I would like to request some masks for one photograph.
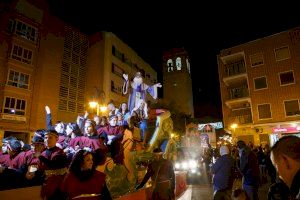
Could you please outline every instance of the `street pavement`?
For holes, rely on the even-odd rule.
[[[206,176],[193,176],[188,178],[188,185],[189,183],[187,190],[181,196],[176,199],[178,200],[212,200],[213,198],[213,191],[212,187],[208,182],[208,180]],[[259,197],[259,200],[267,200],[267,196],[269,187],[270,186],[270,182],[268,182],[260,186],[258,193]]]

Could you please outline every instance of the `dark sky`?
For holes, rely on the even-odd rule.
[[[102,1],[82,0],[77,1],[71,0],[49,0],[52,12],[56,15],[87,33],[92,33],[98,31],[110,31],[114,33],[134,50],[161,75],[162,55],[163,51],[176,47],[184,47],[188,52],[190,57],[193,85],[195,113],[195,117],[202,117],[206,115],[210,115],[221,118],[221,105],[216,56],[222,49],[227,48],[292,28],[300,25],[300,15],[296,5],[287,1],[276,4],[273,0],[271,5],[263,5],[261,2],[249,1],[248,6],[246,0],[242,6],[240,1],[226,1],[221,4],[216,1],[209,1],[211,4],[204,4],[199,1],[193,1],[193,3],[186,1],[171,1],[167,4],[157,3],[154,1],[144,1],[128,4],[129,0],[122,3],[115,1],[108,5]],[[209,110],[215,113],[210,114]]]

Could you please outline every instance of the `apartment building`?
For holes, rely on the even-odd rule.
[[[299,107],[300,91],[300,28],[298,27],[293,29],[255,40],[247,43],[221,50],[217,56],[223,115],[224,126],[232,135],[235,140],[241,139],[256,145],[267,143],[273,144],[279,138],[286,134],[300,134],[300,111]]]
[[[88,63],[89,69],[88,73],[100,77],[100,79],[94,78],[87,78],[87,84],[88,92],[87,96],[91,102],[96,95],[97,101],[101,103],[113,102],[117,108],[123,102],[128,102],[128,94],[124,95],[122,92],[122,88],[124,81],[123,74],[128,74],[129,80],[133,78],[137,72],[141,72],[144,82],[150,86],[157,83],[157,72],[146,62],[131,48],[113,33],[109,32],[98,32],[90,37],[90,43]],[[149,94],[147,100],[155,101]],[[98,92],[98,94],[94,95]]]
[[[43,0],[37,1],[16,0],[11,3],[0,2],[0,25],[0,106],[0,141],[5,137],[12,135],[28,142],[32,136],[34,130],[45,128],[45,106],[49,105],[53,118],[53,124],[57,121],[75,122],[78,114],[83,114],[85,110],[92,111],[89,106],[90,100],[95,100],[99,103],[107,104],[110,99],[118,103],[127,101],[127,96],[121,95],[122,77],[121,73],[126,72],[131,76],[137,71],[142,72],[146,82],[150,84],[156,82],[156,72],[129,47],[112,33],[100,33],[90,36],[51,15],[47,2]]]

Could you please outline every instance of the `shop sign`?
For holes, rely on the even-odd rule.
[[[22,116],[9,115],[3,114],[2,115],[2,119],[9,120],[18,121],[22,121],[26,122],[26,117]]]
[[[300,127],[289,127],[285,128],[273,128],[273,132],[275,133],[282,132],[295,132],[300,131]]]

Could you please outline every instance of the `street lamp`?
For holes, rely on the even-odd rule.
[[[95,109],[96,107],[97,114],[99,117],[99,112],[103,113],[102,114],[107,111],[107,106],[103,105],[100,106],[98,102],[94,101],[93,101],[89,102],[89,104],[90,108]]]
[[[97,115],[99,115],[99,104],[97,102],[93,101],[91,101],[90,103],[89,101],[89,106],[93,109],[97,108],[96,109]]]

